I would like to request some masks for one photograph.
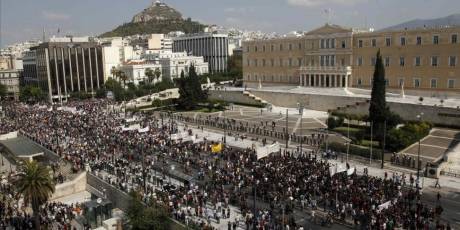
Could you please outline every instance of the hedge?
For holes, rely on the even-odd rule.
[[[370,154],[370,148],[363,147],[355,145],[350,145],[349,150],[349,154],[351,155],[355,155],[367,158],[369,158]],[[328,148],[329,149],[336,152],[346,153],[347,151],[347,145],[341,143],[333,142],[334,143],[329,143]],[[372,159],[376,159],[377,160],[381,159],[381,150],[379,149],[374,148],[373,151],[372,155]],[[325,145],[323,145],[322,148],[325,149]]]

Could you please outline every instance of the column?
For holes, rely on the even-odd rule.
[[[69,65],[70,73],[71,87],[71,91],[74,91],[73,75],[73,72],[71,58],[71,49],[69,46],[68,51]]]
[[[85,53],[84,48],[81,48],[82,54],[83,71],[84,83],[85,92],[87,92],[87,86],[86,79],[87,81],[86,72],[86,68],[85,57]]]
[[[67,92],[66,77],[65,64],[64,51],[63,53],[64,49],[65,48],[61,48],[61,52],[62,64],[64,85],[64,91],[66,98],[67,96]]]
[[[81,90],[80,83],[79,66],[78,57],[78,50],[79,49],[75,48],[75,52],[76,64],[77,82],[78,91],[80,91]]]
[[[91,48],[88,48],[89,60],[89,69],[90,75],[91,85],[90,83],[91,87],[91,92],[94,92],[93,79],[92,65],[91,52]]]
[[[309,75],[309,82],[310,82],[309,86],[312,87],[314,86],[314,75]]]
[[[56,89],[60,99],[60,89],[59,76],[57,60],[57,54],[56,47],[53,48],[54,53],[55,69],[55,74],[54,78],[55,76],[56,84],[57,88]]]
[[[52,102],[52,89],[51,84],[52,84],[51,80],[50,67],[49,48],[45,48],[45,59],[46,63],[47,79],[48,90],[50,102]]]
[[[97,46],[95,49],[95,58],[96,72],[97,86],[98,90],[100,88],[99,73],[98,61],[97,50]]]
[[[299,81],[299,86],[303,86],[303,74],[300,74]]]

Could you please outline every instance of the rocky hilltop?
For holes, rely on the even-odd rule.
[[[185,33],[195,33],[202,32],[206,26],[189,18],[185,19],[182,16],[180,12],[164,3],[157,1],[150,6],[134,16],[132,21],[119,26],[111,31],[105,33],[99,36],[102,37],[114,37],[119,36],[123,37],[138,34],[146,34],[161,33],[165,34],[174,31],[181,31]]]
[[[135,15],[132,20],[132,23],[136,23],[147,22],[153,20],[161,21],[162,20],[182,20],[182,14],[173,8],[169,7],[167,4],[163,3],[160,1],[156,1],[149,7],[145,9],[141,12]]]

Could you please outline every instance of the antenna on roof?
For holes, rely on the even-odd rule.
[[[43,41],[42,42],[44,43],[46,39],[45,34],[45,27],[43,27],[43,32],[42,37]]]

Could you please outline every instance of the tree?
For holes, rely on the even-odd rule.
[[[120,79],[123,83],[123,87],[126,87],[126,82],[128,79],[128,77],[125,72],[121,71],[119,73],[119,81]]]
[[[373,77],[373,84],[372,88],[370,105],[369,110],[369,120],[373,122],[375,133],[379,134],[383,134],[383,123],[385,122],[386,118],[389,113],[389,109],[386,105],[386,99],[385,94],[386,96],[385,81],[385,71],[381,55],[379,50],[376,56],[376,60],[375,69]]]
[[[55,184],[51,177],[50,170],[44,166],[39,164],[35,161],[26,161],[22,168],[20,173],[16,182],[16,186],[19,193],[23,195],[25,203],[31,203],[34,216],[35,229],[40,229],[40,225],[39,212],[40,206],[47,202],[47,201],[51,196],[55,189]]]
[[[177,80],[178,82],[179,92],[180,96],[178,100],[178,104],[180,108],[188,110],[192,109],[196,107],[198,103],[206,101],[207,97],[207,93],[202,90],[201,84],[199,78],[196,73],[195,69],[192,64],[189,68],[189,74],[186,78],[182,70],[181,77]]]
[[[157,67],[154,72],[154,74],[156,78],[157,81],[160,79],[161,75],[162,74],[160,69]]]
[[[20,100],[26,102],[36,102],[45,99],[45,95],[40,87],[28,85],[29,86],[21,87],[20,90]]]
[[[147,76],[148,80],[149,83],[151,84],[154,78],[154,73],[151,68],[147,68],[145,71],[145,75]]]
[[[147,207],[142,203],[140,194],[134,191],[130,193],[131,201],[128,207],[126,214],[127,219],[129,224],[133,230],[147,230],[151,229],[160,230],[165,230],[169,229],[170,225],[170,221],[168,216],[167,211],[164,207],[157,204],[154,199]]]
[[[112,67],[111,70],[111,75],[116,79],[118,79],[120,71],[115,67]]]
[[[7,93],[7,89],[6,86],[0,83],[0,99],[4,99],[2,98],[6,97]]]

